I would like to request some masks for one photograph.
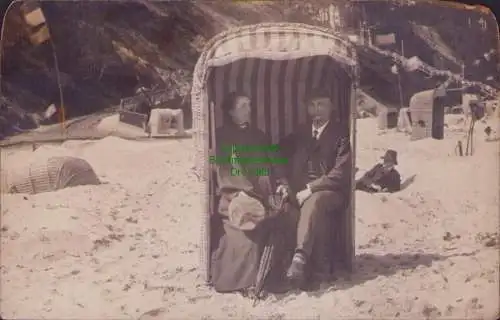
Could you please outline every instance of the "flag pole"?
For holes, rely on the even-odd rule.
[[[397,73],[398,81],[398,87],[400,102],[400,108],[403,108],[403,95],[402,90],[401,75],[399,71],[399,69]],[[401,40],[401,54],[404,58],[404,47],[403,40]]]
[[[65,139],[66,133],[66,114],[64,104],[64,100],[62,87],[59,68],[58,59],[56,51],[56,47],[51,34],[49,25],[47,19],[44,24],[46,24],[49,36],[49,40],[52,50],[52,54],[54,62],[54,66],[56,71],[56,76],[58,85],[60,102],[60,114],[59,118],[61,126],[62,135]]]
[[[398,87],[400,102],[400,107],[403,108],[403,96],[402,89],[401,76],[399,71],[399,69],[397,73],[398,81]]]
[[[5,52],[4,53],[5,47],[4,49],[5,41],[5,32],[4,34],[6,18],[9,11],[16,3],[15,1],[12,1],[8,6],[3,17],[2,24],[0,32],[0,94],[3,95],[3,82],[2,80],[4,60]]]

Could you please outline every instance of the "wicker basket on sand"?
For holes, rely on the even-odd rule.
[[[69,187],[84,185],[99,185],[100,181],[90,164],[84,159],[68,156],[53,156],[51,157],[41,157],[29,162],[7,168],[2,173],[2,193],[21,193],[34,194],[53,191]]]

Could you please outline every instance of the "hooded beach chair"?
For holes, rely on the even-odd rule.
[[[209,285],[210,277],[212,241],[215,237],[213,227],[213,219],[220,219],[216,213],[217,203],[215,177],[208,158],[214,154],[215,146],[214,132],[224,121],[221,106],[222,100],[228,92],[243,91],[253,100],[252,122],[269,136],[269,141],[276,144],[285,136],[293,132],[298,125],[306,120],[307,112],[304,100],[310,89],[320,84],[329,84],[333,102],[340,108],[340,117],[344,120],[350,135],[353,158],[355,160],[355,122],[356,114],[355,91],[358,80],[358,69],[356,52],[351,43],[326,28],[294,23],[265,23],[234,28],[218,35],[209,41],[204,51],[199,58],[194,70],[191,100],[192,104],[194,134],[196,149],[196,173],[200,180],[199,192],[203,202],[203,209],[200,213],[201,233],[200,244],[200,274]],[[355,251],[354,240],[354,203],[351,195],[350,206],[343,212],[336,215],[331,225],[331,245],[327,249],[329,253],[328,257],[330,264],[349,271],[352,270]],[[266,250],[261,261],[261,269],[269,265],[269,253],[273,250]],[[349,187],[354,196],[353,183]],[[353,163],[352,177],[354,181],[354,163]],[[259,273],[262,279],[263,273]]]

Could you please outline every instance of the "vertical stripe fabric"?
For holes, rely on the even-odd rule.
[[[248,95],[252,101],[252,120],[256,126],[267,134],[270,142],[277,143],[279,139],[293,132],[296,127],[307,120],[306,98],[312,88],[319,85],[331,86],[332,100],[339,110],[341,119],[345,124],[349,123],[351,82],[349,76],[343,68],[337,66],[334,60],[328,56],[317,56],[288,60],[271,60],[252,58],[244,58],[223,66],[211,68],[207,83],[209,101],[214,102],[216,113],[215,126],[220,128],[224,123],[221,106],[227,94],[235,91]]]

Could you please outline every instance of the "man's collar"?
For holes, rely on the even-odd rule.
[[[311,129],[312,127],[311,131],[312,130],[311,132],[314,132],[316,130],[318,132],[317,137],[319,138],[324,130],[325,130],[326,126],[328,125],[330,121],[325,122],[322,126],[318,128],[314,127],[314,124],[312,124]]]

